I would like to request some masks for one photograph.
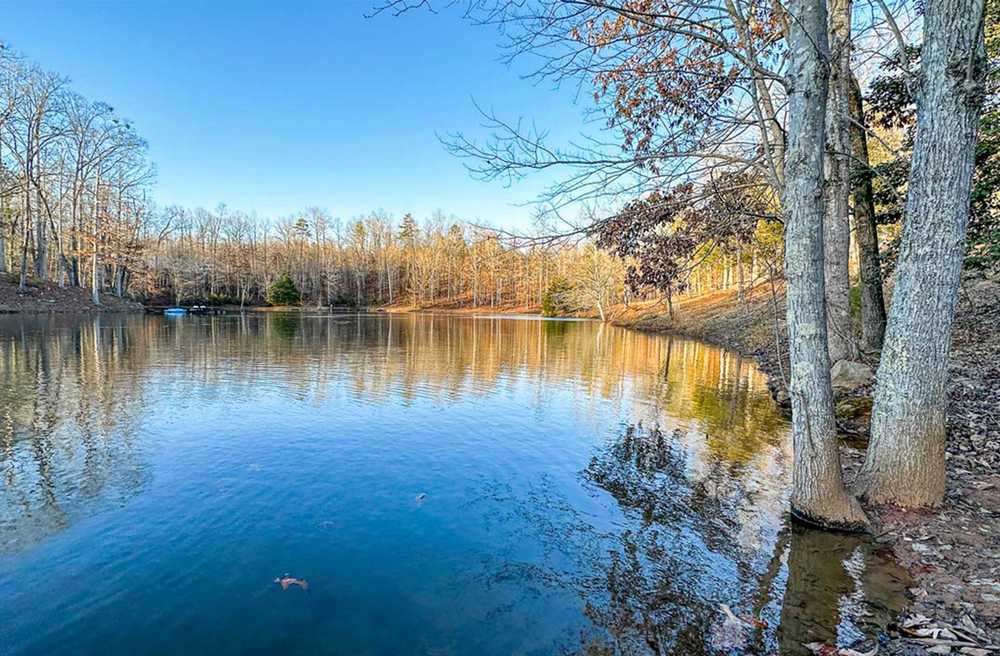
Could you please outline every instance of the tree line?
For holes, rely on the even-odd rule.
[[[484,142],[458,135],[447,145],[479,178],[513,180],[533,171],[563,167],[570,172],[538,200],[554,215],[581,205],[589,210],[569,230],[522,238],[438,215],[420,224],[409,214],[397,222],[382,212],[344,222],[315,207],[276,223],[227,209],[156,208],[147,197],[152,171],[142,138],[106,104],[87,102],[68,89],[66,80],[3,50],[0,130],[0,270],[17,269],[20,289],[27,290],[29,276],[90,288],[96,304],[102,292],[153,297],[261,302],[273,281],[286,274],[309,302],[353,304],[458,302],[480,307],[552,305],[591,309],[604,316],[608,305],[640,296],[673,294],[735,285],[740,293],[762,273],[786,281],[795,455],[792,512],[819,525],[862,528],[868,520],[844,482],[838,455],[829,372],[833,364],[881,356],[875,393],[871,447],[855,491],[873,501],[915,506],[939,504],[944,495],[944,415],[949,336],[963,264],[996,262],[997,244],[996,0],[939,0],[925,4],[818,0],[467,0],[464,15],[498,27],[510,56],[533,58],[537,77],[589,84],[607,126],[603,137],[560,149],[518,123],[487,113],[495,135]],[[426,0],[389,0],[383,8],[400,12],[431,4]],[[852,283],[860,289],[860,330],[851,316]],[[891,304],[883,295],[886,263],[893,267]]]
[[[156,174],[145,143],[131,121],[121,118],[108,103],[89,101],[71,89],[68,79],[46,70],[4,47],[0,54],[0,275],[13,274],[22,293],[30,293],[34,280],[89,289],[93,302],[99,305],[102,293],[161,303],[254,305],[266,303],[273,282],[287,274],[305,304],[365,306],[392,304],[420,306],[448,304],[484,308],[537,308],[547,304],[557,313],[587,312],[606,318],[610,307],[663,293],[655,284],[641,285],[629,275],[628,252],[594,248],[598,235],[571,242],[512,238],[508,233],[438,212],[419,221],[409,213],[398,219],[381,211],[345,220],[320,207],[311,207],[275,221],[221,204],[213,210],[155,205],[151,199]],[[733,244],[718,250],[703,240],[698,264],[673,273],[684,281],[665,286],[671,303],[674,289],[699,292],[718,288],[751,286],[774,256],[774,240]]]
[[[137,134],[130,121],[118,116],[111,105],[87,100],[69,88],[67,78],[45,70],[4,47],[0,49],[0,272],[17,271],[19,289],[26,293],[30,274],[43,281],[57,279],[62,284],[90,287],[95,304],[103,288],[112,288],[122,295],[128,285],[150,217],[148,190],[154,171],[146,152],[146,143]]]
[[[777,260],[786,284],[795,470],[791,503],[793,516],[821,526],[861,529],[869,522],[856,497],[908,506],[940,505],[945,491],[945,392],[951,328],[961,273],[967,261],[997,262],[996,136],[997,8],[995,0],[936,0],[927,3],[832,0],[466,0],[462,13],[474,22],[499,28],[507,56],[529,60],[537,79],[588,85],[607,128],[600,136],[569,145],[547,143],[545,133],[490,111],[484,117],[494,134],[484,141],[457,134],[447,146],[481,179],[512,181],[538,170],[564,169],[567,174],[539,199],[556,214],[575,203],[621,207],[612,213],[595,211],[567,233],[587,234],[619,256],[629,257],[629,282],[670,295],[685,286],[708,245],[734,250],[753,240],[764,223],[780,235]],[[841,471],[830,378],[831,366],[864,358],[878,360],[869,450],[860,477],[848,491]],[[859,268],[860,328],[856,330],[851,310],[851,244]],[[379,9],[397,13],[436,5],[429,0],[387,0]],[[896,218],[889,247],[880,252],[879,214]],[[891,302],[884,297],[883,254],[893,266]]]
[[[361,307],[390,304],[419,306],[448,305],[495,308],[538,307],[553,280],[582,278],[589,268],[603,268],[611,272],[598,296],[621,299],[623,275],[606,253],[585,257],[586,248],[509,244],[497,230],[477,226],[439,212],[420,222],[410,213],[397,220],[383,211],[345,221],[316,206],[275,223],[221,206],[214,211],[167,208],[159,227],[157,243],[149,249],[141,293],[148,297],[166,297],[171,303],[201,302],[243,305],[265,303],[273,281],[287,274],[304,304],[319,306],[335,305]],[[581,295],[580,309],[590,309]]]

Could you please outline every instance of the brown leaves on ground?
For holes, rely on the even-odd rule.
[[[900,622],[897,628],[898,633],[908,642],[924,647],[929,654],[963,654],[967,656],[987,656],[1000,653],[1000,646],[991,644],[985,631],[976,625],[965,615],[958,625],[933,620],[921,614],[913,614]]]
[[[102,306],[93,306],[89,290],[77,287],[60,287],[56,283],[31,280],[26,290],[18,291],[18,277],[14,275],[0,274],[0,314],[9,313],[68,313],[91,312],[117,312],[142,311],[142,305],[125,299],[120,299],[110,294],[101,294]]]

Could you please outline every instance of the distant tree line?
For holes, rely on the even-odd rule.
[[[376,8],[393,13],[456,5],[472,22],[497,27],[508,59],[527,58],[536,78],[561,84],[570,80],[593,91],[594,109],[608,129],[567,144],[553,143],[530,123],[485,112],[492,136],[484,141],[457,134],[447,145],[480,179],[513,181],[537,171],[563,170],[567,173],[539,198],[554,213],[581,201],[597,208],[574,228],[629,261],[629,283],[670,296],[697,279],[692,270],[708,252],[737,251],[761,237],[761,224],[770,224],[781,248],[773,263],[785,281],[795,468],[791,505],[794,516],[821,526],[857,529],[869,525],[857,497],[905,506],[940,505],[945,493],[945,394],[952,322],[963,265],[992,268],[998,262],[997,85],[1000,57],[997,0],[937,0],[925,3],[848,0],[530,0],[383,0]],[[847,490],[840,464],[830,376],[831,366],[865,358],[879,361],[867,460],[852,490]],[[891,305],[884,298],[883,258],[893,268]],[[860,331],[856,329],[851,300],[852,284],[859,288]],[[883,227],[879,214],[896,224]]]
[[[268,290],[277,278],[287,275],[305,304],[367,306],[392,304],[424,306],[445,304],[493,308],[517,306],[537,307],[552,278],[572,276],[584,262],[583,251],[570,247],[520,246],[508,243],[496,230],[478,227],[439,212],[420,223],[410,213],[397,220],[382,211],[345,221],[320,208],[311,208],[275,223],[221,206],[214,211],[166,208],[158,225],[165,236],[148,249],[144,264],[144,278],[134,291],[150,297],[166,297],[175,302],[203,302],[245,305],[267,302]],[[621,300],[621,271],[607,280],[608,293]],[[607,262],[613,258],[601,252],[598,257]]]
[[[150,197],[156,174],[144,141],[131,124],[106,103],[89,101],[72,90],[67,79],[43,69],[6,48],[0,50],[0,274],[14,275],[21,292],[28,293],[34,280],[89,289],[95,304],[104,293],[172,303],[224,303],[244,306],[269,302],[269,288],[285,275],[291,280],[303,304],[360,306],[403,304],[422,306],[446,304],[490,308],[542,306],[547,293],[557,313],[589,312],[607,319],[611,306],[665,294],[671,305],[675,293],[751,287],[765,268],[761,254],[774,248],[729,240],[724,248],[692,233],[685,248],[698,254],[696,264],[652,273],[655,261],[646,253],[612,246],[606,233],[593,236],[605,250],[597,250],[590,239],[566,244],[512,239],[509,234],[438,213],[421,221],[408,214],[398,219],[380,211],[346,221],[317,206],[276,221],[220,205],[213,210],[155,206]]]

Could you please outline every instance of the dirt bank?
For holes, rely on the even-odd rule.
[[[468,299],[462,299],[457,301],[449,302],[445,301],[428,304],[397,303],[381,306],[377,309],[384,312],[395,313],[426,312],[431,313],[467,315],[509,314],[514,315],[535,315],[540,314],[540,307],[531,305],[505,305],[492,308],[488,306],[472,306]]]
[[[91,301],[90,290],[72,287],[60,288],[57,284],[49,282],[29,281],[28,289],[23,292],[18,290],[17,277],[0,274],[0,314],[17,313],[84,313],[107,312],[142,312],[142,304],[106,294],[101,295],[101,306],[95,306]]]
[[[909,642],[906,653],[920,653],[922,648],[937,647],[939,653],[980,653],[972,650],[988,645],[1000,645],[1000,284],[982,279],[965,281],[957,312],[950,365],[947,451],[948,485],[945,502],[939,510],[914,512],[891,508],[869,508],[875,523],[875,539],[891,548],[899,562],[911,572],[914,582],[911,627],[898,629],[902,634],[927,633],[922,639],[938,639],[938,644]],[[706,340],[756,358],[779,402],[787,400],[785,374],[788,370],[784,300],[779,289],[757,287],[746,302],[739,302],[734,292],[722,292],[677,302],[673,321],[668,318],[662,305],[642,305],[617,311],[615,323],[642,330],[665,331]],[[850,440],[845,440],[843,458],[849,481],[863,462],[868,416],[863,411],[851,420],[841,419],[841,426]],[[939,632],[930,638],[935,625],[973,637],[976,646],[962,645]],[[870,388],[854,392],[855,407],[863,407]]]

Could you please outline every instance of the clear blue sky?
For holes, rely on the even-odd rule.
[[[380,207],[399,217],[407,210],[422,218],[436,210],[498,225],[527,226],[531,210],[515,205],[533,199],[545,181],[533,179],[508,189],[470,179],[461,162],[444,152],[436,135],[457,131],[486,137],[472,99],[510,119],[523,117],[552,130],[556,139],[571,139],[583,126],[581,107],[574,106],[573,89],[558,90],[521,78],[531,67],[527,60],[511,69],[501,62],[496,32],[465,23],[456,11],[364,18],[375,0],[331,0],[324,2],[151,1],[35,1],[5,3],[0,24],[0,39],[42,66],[71,78],[73,88],[88,98],[108,102],[146,138],[159,172],[155,192],[158,203],[213,208],[220,203],[274,218],[316,204],[345,219]]]

